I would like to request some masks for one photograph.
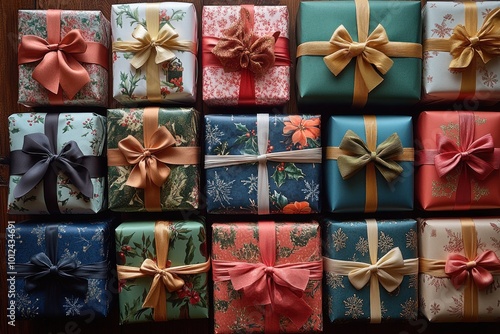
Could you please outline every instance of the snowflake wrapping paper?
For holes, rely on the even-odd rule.
[[[202,13],[202,49],[203,57],[202,80],[203,101],[209,106],[260,105],[282,105],[290,100],[290,59],[288,47],[289,39],[288,27],[289,23],[289,14],[286,6],[260,6],[246,5],[244,6],[204,6]],[[241,41],[250,52],[248,70],[234,69],[227,71],[223,68],[221,62],[212,52],[217,43],[226,37],[228,41],[234,38],[224,32],[237,24],[245,14],[240,14],[243,7],[248,10],[250,19],[248,25],[244,24],[249,30],[242,33],[249,41]],[[272,38],[276,40],[273,50],[274,56],[274,64],[264,73],[255,74],[252,70],[252,56],[265,65],[264,56],[268,56],[262,50],[265,44],[261,42],[263,38]],[[279,36],[275,36],[278,31]]]
[[[325,218],[323,235],[325,242],[323,252],[325,259],[324,267],[326,284],[325,289],[325,297],[331,322],[356,321],[360,322],[384,322],[394,320],[411,320],[417,318],[418,308],[418,277],[417,222],[411,219],[403,220],[337,221]],[[376,265],[378,269],[383,275],[398,277],[390,272],[391,268],[385,267],[382,260],[392,253],[399,253],[399,261],[404,261],[409,268],[403,270],[401,265],[393,270],[404,272],[402,279],[390,293],[380,280],[373,288],[368,280],[373,280],[377,274],[376,270],[367,275],[367,279],[362,286],[357,287],[352,284],[349,277],[352,273],[348,271],[341,272],[339,262],[329,266],[328,262],[332,260],[341,261],[370,271],[371,265]],[[375,318],[375,312],[379,313],[378,321]],[[378,303],[374,302],[378,298]]]
[[[430,322],[473,322],[500,321],[500,315],[500,260],[500,220],[497,216],[484,218],[427,218],[419,221],[419,232],[420,272],[419,276],[420,286],[420,311]],[[445,264],[451,255],[458,258],[462,257],[464,267],[472,269],[485,271],[491,273],[491,281],[487,282],[484,287],[479,288],[471,277],[471,271],[465,275],[468,279],[456,288],[450,276],[445,273]],[[484,264],[484,256],[489,252],[494,252],[497,264],[495,269],[491,264]],[[424,265],[431,261],[437,263],[433,266],[434,272],[430,271],[432,267]],[[470,261],[474,261],[474,266],[469,267]]]
[[[500,181],[500,134],[498,130],[500,123],[500,112],[483,112],[479,111],[471,112],[445,111],[447,112],[423,111],[419,116],[416,132],[416,172],[415,179],[416,197],[422,208],[429,211],[444,210],[490,209],[500,207],[500,189],[498,185]]]
[[[208,318],[208,307],[207,272],[210,268],[210,262],[207,254],[206,233],[204,222],[196,220],[160,222],[149,221],[127,222],[120,224],[115,230],[116,244],[116,254],[118,273],[119,310],[121,324],[179,319]],[[159,278],[154,275],[161,276],[156,270],[149,271],[140,269],[149,264],[164,272],[165,280],[159,279],[158,285],[163,287],[153,287],[153,281]],[[159,304],[147,304],[146,299],[156,297]],[[167,285],[163,286],[163,282],[168,280],[172,286]]]
[[[205,149],[206,199],[208,212],[225,214],[236,213],[248,213],[257,214],[276,213],[295,214],[320,212],[321,156],[320,115],[280,115],[258,114],[256,115],[205,115]]]
[[[298,104],[303,106],[324,105],[339,105],[361,107],[365,104],[369,106],[384,105],[412,105],[420,100],[422,67],[421,52],[421,26],[420,1],[374,1],[355,1],[304,1],[300,3],[297,19],[297,68],[296,75]],[[367,45],[372,52],[381,51],[389,57],[373,62],[379,64],[393,61],[392,67],[379,72],[381,77],[377,78],[378,85],[368,92],[360,90],[361,81],[354,79],[357,71],[357,59],[342,56],[350,53],[346,50],[339,50],[340,59],[337,65],[332,53],[338,50],[329,42],[339,28],[345,27],[347,33],[338,32],[339,37],[348,35],[356,42],[360,41],[360,30],[357,18],[358,13],[364,19],[370,22],[366,24],[368,40]],[[402,48],[392,53],[389,47],[382,49],[373,39],[378,38],[382,39],[384,29],[390,44],[402,42],[413,49],[409,55],[403,56]],[[338,45],[344,45],[348,48],[350,43],[349,37],[344,40],[338,41]],[[372,63],[359,60],[371,70],[377,71]],[[319,43],[309,51],[307,43]],[[365,57],[365,53],[359,53],[359,57]],[[369,14],[364,10],[369,6]]]
[[[106,187],[106,161],[104,157],[106,138],[106,118],[94,113],[33,113],[12,114],[8,119],[10,148],[12,161],[9,182],[8,211],[12,214],[45,214],[54,213],[77,214],[94,214],[107,208]],[[39,166],[46,166],[45,170]]]
[[[113,96],[121,105],[132,106],[143,105],[151,102],[165,104],[193,104],[196,99],[197,69],[197,19],[195,6],[191,3],[171,2],[154,3],[114,4],[111,10],[111,23],[113,47]],[[154,50],[146,44],[141,45],[142,35],[139,30],[143,32],[148,38],[157,38],[157,44]],[[168,55],[160,57],[160,51]],[[142,61],[138,60],[141,55]]]
[[[423,71],[423,92],[422,101],[431,102],[449,103],[457,100],[472,99],[473,103],[499,100],[500,85],[498,76],[500,72],[500,57],[494,56],[485,64],[476,51],[470,64],[465,65],[466,71],[459,67],[450,68],[452,64],[453,56],[449,48],[440,50],[437,46],[434,46],[435,40],[446,41],[451,40],[458,25],[466,26],[467,35],[475,36],[477,31],[479,40],[483,39],[474,50],[485,52],[484,56],[488,57],[486,50],[487,46],[480,44],[491,37],[484,33],[492,28],[482,25],[488,21],[487,15],[499,9],[500,1],[477,1],[473,5],[462,2],[441,1],[439,2],[429,1],[422,10],[423,25],[424,62]],[[492,38],[498,41],[498,34]],[[499,23],[492,21],[493,25]],[[498,18],[498,12],[494,15]]]
[[[328,125],[325,169],[326,167],[325,180],[326,203],[329,211],[340,212],[408,211],[413,209],[413,194],[414,180],[413,161],[414,157],[413,146],[413,133],[412,118],[408,116],[331,116]],[[378,158],[372,160],[373,151]],[[345,196],[345,194],[358,194],[355,196]],[[364,165],[358,163],[364,161]],[[389,171],[386,167],[391,167]]]
[[[92,315],[96,317],[106,317],[115,293],[111,287],[117,283],[111,276],[111,269],[115,267],[111,251],[113,243],[113,223],[111,219],[74,222],[68,221],[53,223],[46,221],[42,222],[35,220],[20,222],[15,224],[15,232],[16,248],[15,257],[16,267],[13,271],[17,272],[15,297],[16,319],[43,319],[49,317],[75,317]],[[30,270],[31,278],[22,275]],[[51,265],[57,266],[56,273],[52,271]]]
[[[199,113],[193,108],[167,108],[149,107],[147,108],[115,109],[108,110],[108,137],[107,141],[108,153],[108,176],[109,208],[114,211],[123,212],[193,210],[198,208],[199,204],[200,161],[199,134]],[[140,172],[145,164],[145,175]],[[127,159],[124,152],[131,154]]]
[[[61,11],[49,10],[19,10],[18,15],[18,29],[20,49],[26,52],[27,60],[23,60],[23,52],[19,51],[19,66],[18,103],[31,107],[53,105],[82,106],[93,106],[106,107],[108,103],[108,57],[110,45],[110,23],[100,11],[75,11],[65,10]],[[61,75],[61,84],[54,82],[55,78],[52,74],[58,71],[58,65],[49,59],[51,54],[50,50],[43,56],[38,52],[41,46],[60,43],[70,67],[76,71],[80,65],[88,75],[88,82],[77,79],[73,76],[66,77],[68,70]],[[25,38],[31,38],[35,36],[46,41],[46,45],[40,41],[29,40],[25,46]],[[76,44],[80,45],[83,39],[85,54],[81,49],[73,50]],[[55,22],[60,22],[59,28],[47,22],[49,17]],[[60,17],[55,16],[51,13],[60,13]],[[79,42],[75,31],[79,31]],[[77,83],[84,84],[81,88]],[[43,59],[44,64],[39,66]],[[72,91],[78,88],[76,92]]]
[[[302,332],[306,333],[321,332],[323,328],[322,307],[322,273],[320,228],[316,221],[302,222],[282,222],[262,221],[257,223],[253,222],[241,223],[212,223],[212,257],[214,320],[214,332],[218,334],[251,332],[260,333],[269,332],[273,333]],[[252,286],[259,285],[261,281],[236,289],[245,280],[261,276],[265,283],[267,276],[270,288],[256,289],[269,296],[277,289],[283,298],[276,298],[274,303],[258,302],[259,298],[251,294]],[[226,273],[231,270],[235,273],[230,278]],[[291,289],[287,279],[295,282]],[[304,291],[300,291],[300,280],[303,284]],[[278,299],[287,305],[280,305]],[[277,278],[280,286],[274,283]]]

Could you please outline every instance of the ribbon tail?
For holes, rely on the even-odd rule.
[[[48,52],[44,57],[40,63],[36,67],[33,72],[32,77],[45,88],[53,94],[57,94],[59,90],[60,80],[60,76],[61,76],[59,68],[60,67],[58,55],[54,52]]]
[[[23,175],[14,189],[14,196],[16,199],[20,198],[24,196],[42,181],[49,167],[50,163],[51,162],[47,159],[38,162],[34,165]]]
[[[290,290],[284,287],[280,287],[279,285],[275,285],[274,291],[273,308],[273,313],[283,315],[289,318],[298,328],[302,327],[313,313],[312,309],[304,300],[293,293],[290,293]]]
[[[57,53],[59,65],[60,75],[60,85],[63,91],[65,92],[69,99],[73,99],[76,94],[90,81],[90,76],[81,63],[80,63],[70,55],[67,55],[59,51]]]

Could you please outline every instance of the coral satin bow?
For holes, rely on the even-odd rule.
[[[483,289],[490,285],[493,281],[493,277],[490,271],[495,270],[500,270],[500,260],[493,251],[488,250],[475,257],[474,261],[470,261],[465,257],[459,254],[451,254],[449,255],[445,265],[445,273],[450,276],[452,283],[456,289],[459,289],[466,281],[470,274],[476,285],[479,289]]]

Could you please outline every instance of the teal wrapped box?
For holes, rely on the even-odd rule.
[[[363,221],[347,221],[343,222],[325,219],[323,235],[326,239],[323,251],[326,286],[325,291],[329,317],[332,322],[353,321],[376,323],[384,322],[389,320],[413,320],[417,318],[418,308],[418,275],[417,222],[411,219],[403,220],[383,220],[367,219]]]
[[[379,116],[365,115],[363,116],[331,116],[327,125],[328,131],[327,139],[325,185],[328,211],[337,212],[364,212],[387,211],[404,211],[413,209],[414,178],[413,165],[414,156],[413,141],[412,120],[411,116]],[[344,196],[349,194],[357,196]]]
[[[300,105],[337,105],[357,107],[394,104],[395,105],[409,105],[420,101],[422,66],[421,26],[420,1],[377,1],[358,0],[354,1],[301,1],[297,21],[297,67],[296,76],[298,101]]]

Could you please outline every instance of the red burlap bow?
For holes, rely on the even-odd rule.
[[[500,270],[500,260],[493,251],[488,250],[475,257],[473,261],[469,261],[466,257],[455,253],[448,256],[445,266],[445,273],[450,276],[451,281],[455,288],[458,289],[465,284],[468,277],[471,276],[479,290],[484,289],[490,285],[493,281],[493,277],[490,271],[496,270]]]

